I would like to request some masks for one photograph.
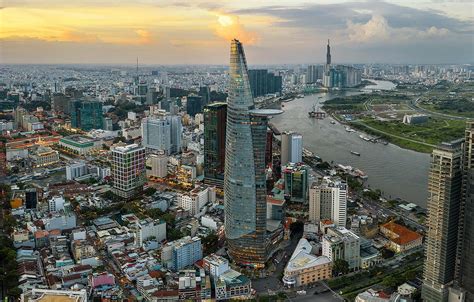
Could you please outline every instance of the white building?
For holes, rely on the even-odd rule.
[[[203,265],[206,270],[208,270],[211,277],[216,278],[220,276],[224,273],[228,271],[230,268],[228,260],[222,257],[218,256],[214,254],[212,254],[203,258]]]
[[[360,238],[355,234],[353,232],[341,227],[331,227],[327,229],[327,234],[323,236],[322,247],[322,255],[327,257],[334,262],[335,260],[342,259],[346,261],[349,265],[349,269],[354,270],[359,269],[361,265],[360,248]]]
[[[147,177],[151,177],[149,176],[160,178],[166,177],[168,173],[168,156],[167,156],[163,154],[151,154],[149,158],[147,160]]]
[[[328,219],[333,221],[337,226],[344,227],[346,226],[347,214],[347,184],[339,179],[332,179],[328,177],[324,177],[321,181],[313,183],[309,191],[309,217],[310,221],[319,224],[320,221]]]
[[[112,152],[112,167],[113,187],[114,193],[124,198],[129,198],[135,195],[137,190],[142,190],[144,185],[146,176],[145,173],[145,148],[141,147],[136,144],[129,145],[113,147]]]
[[[209,188],[206,186],[199,186],[187,193],[179,193],[177,197],[178,206],[188,211],[189,211],[190,215],[194,215],[198,214],[205,204],[207,204],[209,200]]]
[[[166,239],[166,222],[158,220],[154,220],[150,218],[138,221],[130,228],[135,231],[135,244],[140,247],[143,246],[144,241],[149,240],[147,239],[154,238],[158,243]]]
[[[302,162],[303,144],[302,135],[294,132],[283,132],[281,135],[281,166],[285,166],[288,162],[297,163]]]
[[[142,137],[143,145],[148,149],[158,151],[162,151],[169,155],[170,154],[179,153],[181,150],[182,125],[180,116],[170,115],[162,115],[149,117],[142,120]]]
[[[61,196],[58,196],[51,198],[48,203],[48,208],[49,212],[57,212],[63,210],[64,210],[65,199]]]
[[[88,174],[88,169],[86,164],[84,161],[81,161],[70,164],[69,163],[66,167],[66,179],[69,180],[73,180],[77,178],[85,175]]]

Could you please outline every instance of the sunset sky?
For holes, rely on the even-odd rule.
[[[334,62],[371,63],[472,63],[474,50],[474,7],[470,0],[421,0],[365,1],[321,0],[317,1],[281,0],[258,1],[240,0],[203,1],[199,0],[95,0],[0,0],[0,63],[104,63],[133,64],[138,56],[142,64],[228,64],[229,40],[235,37],[244,42],[249,64],[314,63],[323,62],[327,38],[331,39]]]

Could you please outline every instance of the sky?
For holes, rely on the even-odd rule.
[[[474,3],[469,0],[370,0],[364,1],[326,0],[223,0],[217,1],[197,0],[0,0],[0,64],[57,64],[72,63],[95,64],[134,64],[138,56],[140,64],[160,65],[165,64],[228,64],[230,39],[236,38],[243,41],[249,65],[322,63],[325,59],[326,42],[329,38],[332,48],[332,59],[334,63],[378,63],[423,64],[474,63]]]

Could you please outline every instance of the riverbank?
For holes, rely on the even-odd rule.
[[[347,166],[357,167],[369,176],[365,183],[372,188],[378,188],[389,200],[399,198],[416,204],[424,208],[426,207],[428,174],[430,158],[428,154],[401,148],[394,144],[372,143],[360,138],[360,133],[350,132],[345,129],[346,125],[332,122],[334,118],[328,117],[321,120],[308,118],[308,113],[316,103],[322,104],[330,99],[354,95],[363,93],[359,91],[330,91],[306,96],[287,103],[283,108],[284,113],[271,119],[271,123],[280,131],[294,131],[300,133],[303,137],[303,147],[330,163],[332,162]],[[394,85],[389,82],[383,82],[377,81],[378,87],[372,89],[393,89]],[[359,152],[360,156],[353,155],[350,151]],[[381,135],[372,135],[379,138]]]

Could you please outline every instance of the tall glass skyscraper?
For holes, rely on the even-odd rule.
[[[89,131],[93,129],[103,129],[103,122],[102,103],[98,101],[90,101],[76,100],[70,103],[71,125],[74,128],[79,128],[85,131]]]
[[[249,81],[246,60],[242,44],[237,40],[233,40],[231,44],[230,63],[230,78],[227,117],[225,167],[224,191],[225,211],[225,231],[230,255],[236,263],[258,267],[263,267],[269,255],[269,242],[266,231],[266,186],[265,163],[267,120],[270,115],[281,114],[282,110],[259,110],[255,108]]]
[[[226,129],[227,105],[226,103],[216,103],[205,106],[204,110],[204,180],[206,183],[218,185],[219,187],[223,187],[225,163],[225,151]]]

